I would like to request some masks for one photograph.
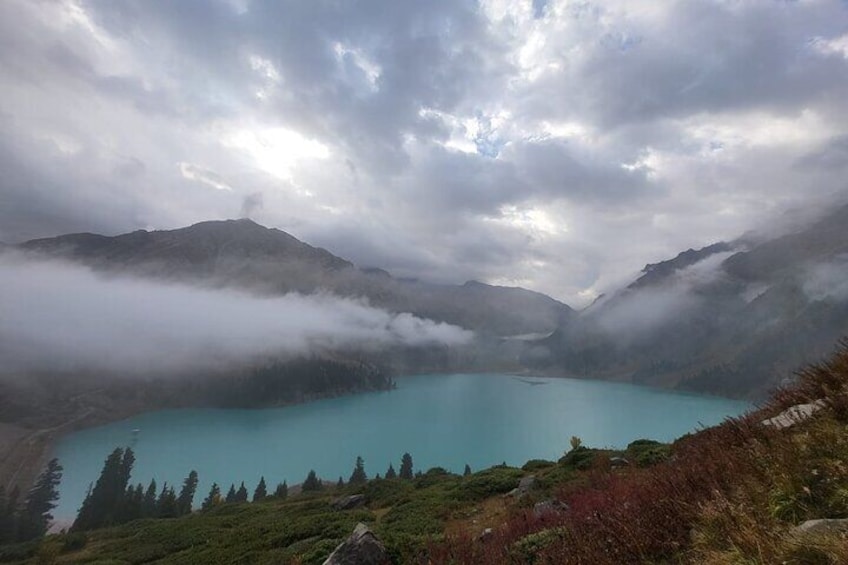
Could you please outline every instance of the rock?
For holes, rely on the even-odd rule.
[[[534,475],[530,475],[522,478],[519,482],[518,488],[521,492],[526,494],[535,484],[536,479]]]
[[[533,510],[535,517],[539,518],[545,515],[558,514],[568,510],[568,505],[554,499],[550,499],[534,504]]]
[[[491,539],[492,535],[493,537],[493,532],[492,528],[487,528],[483,530],[483,531],[477,538],[478,541],[482,542],[486,542]]]
[[[365,505],[365,496],[361,494],[354,495],[338,498],[332,503],[332,507],[336,510],[348,510],[360,507]]]
[[[806,534],[848,533],[848,519],[816,519],[806,521],[798,526],[793,530],[797,533]]]
[[[791,427],[796,424],[804,421],[823,408],[826,404],[825,400],[820,399],[811,403],[795,405],[787,409],[776,416],[765,420],[761,423],[765,426],[772,427],[779,430]]]
[[[535,485],[536,479],[534,475],[530,475],[522,478],[519,482],[518,486],[514,489],[508,492],[506,496],[516,497],[520,497],[526,495]]]
[[[384,546],[365,523],[359,523],[349,538],[339,545],[328,558],[324,561],[323,565],[382,565],[390,562]]]
[[[616,467],[620,467],[629,466],[630,462],[626,458],[617,456],[610,458],[610,462],[611,466]]]

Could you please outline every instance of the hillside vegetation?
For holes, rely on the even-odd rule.
[[[321,563],[360,521],[371,525],[396,563],[848,563],[848,540],[836,527],[824,532],[804,531],[797,526],[810,519],[848,517],[848,345],[844,347],[826,363],[805,369],[795,387],[778,392],[766,406],[748,415],[684,437],[669,447],[641,439],[622,452],[587,449],[574,437],[571,450],[557,462],[530,461],[521,469],[499,466],[461,476],[434,468],[411,479],[382,479],[254,502],[219,504],[180,518],[137,521],[113,528],[50,536],[41,541],[9,546],[0,551],[1,563]],[[762,423],[793,406],[815,402],[820,409],[812,416],[782,429]],[[338,511],[333,503],[353,494],[362,494],[361,506]]]

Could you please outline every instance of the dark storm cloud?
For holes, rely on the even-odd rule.
[[[211,218],[248,214],[363,264],[425,279],[515,281],[579,304],[625,280],[646,263],[721,239],[730,239],[786,209],[844,192],[844,140],[848,133],[848,10],[843,2],[698,1],[663,4],[643,0],[586,2],[519,0],[392,2],[386,0],[290,2],[255,0],[63,0],[36,2],[9,0],[0,4],[0,239],[15,240],[70,231],[128,231],[140,227],[169,228]]]

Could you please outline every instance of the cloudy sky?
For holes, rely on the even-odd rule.
[[[789,211],[842,198],[848,187],[848,3],[836,0],[588,1],[546,0],[310,1],[216,0],[3,0],[0,4],[0,240],[8,242],[75,231],[115,234],[136,229],[170,229],[203,220],[249,216],[365,266],[380,266],[396,274],[452,283],[475,279],[534,288],[578,306],[634,275],[644,264],[772,223]]]

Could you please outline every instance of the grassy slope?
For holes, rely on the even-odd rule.
[[[397,562],[408,562],[434,542],[440,543],[445,539],[444,532],[478,534],[488,527],[496,528],[504,521],[556,493],[563,485],[582,482],[591,457],[608,452],[581,449],[578,455],[564,458],[562,462],[532,461],[522,469],[498,466],[463,477],[436,468],[413,480],[373,480],[360,487],[329,488],[319,493],[300,494],[281,501],[271,498],[259,503],[226,504],[179,519],[144,520],[121,526],[80,534],[50,536],[42,542],[0,548],[0,562],[113,563],[321,563],[337,544],[348,536],[358,521],[370,523]],[[331,503],[339,497],[359,493],[366,495],[367,507],[346,511],[334,511]],[[520,478],[531,474],[537,476],[537,484],[529,495],[519,500],[504,495],[517,486]]]
[[[824,365],[806,370],[797,388],[777,394],[769,404],[754,414],[681,438],[669,449],[652,445],[634,445],[626,456],[632,461],[659,463],[616,470],[610,466],[610,452],[576,449],[557,463],[531,462],[522,469],[495,467],[463,478],[434,469],[414,481],[372,481],[365,486],[250,504],[224,505],[180,519],[143,521],[90,533],[83,539],[72,536],[51,536],[40,543],[0,549],[0,561],[42,563],[320,563],[360,520],[371,524],[397,563],[406,563],[425,552],[434,563],[848,563],[848,541],[838,535],[808,537],[798,534],[792,528],[806,519],[848,517],[848,348]],[[826,399],[828,406],[811,419],[788,430],[768,429],[759,423],[790,406],[821,398]],[[330,502],[341,494],[365,493],[367,507],[343,512],[333,511]],[[569,504],[568,512],[538,517],[532,511],[533,503],[553,496]],[[538,484],[528,497],[518,500],[502,496],[528,474],[537,475]],[[486,526],[495,529],[487,541],[475,539]]]

